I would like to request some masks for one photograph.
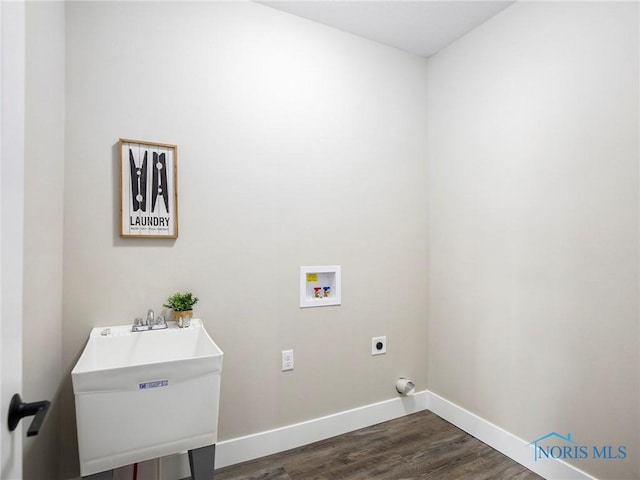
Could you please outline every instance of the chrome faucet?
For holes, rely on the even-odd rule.
[[[156,320],[154,312],[152,309],[149,309],[145,321],[140,317],[136,318],[132,327],[132,332],[138,332],[142,331],[164,329],[168,328],[164,315],[160,314]]]

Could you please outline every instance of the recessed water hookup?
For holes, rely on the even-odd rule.
[[[300,267],[300,288],[299,292],[300,298],[299,305],[301,308],[337,305],[341,304],[341,265],[331,265],[329,266],[304,266]]]

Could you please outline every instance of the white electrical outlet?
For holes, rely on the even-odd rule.
[[[289,371],[294,369],[294,350],[284,350],[281,352],[282,356],[282,371]]]
[[[371,347],[371,354],[374,355],[386,354],[387,345],[387,341],[386,336],[381,336],[379,337],[373,337]]]

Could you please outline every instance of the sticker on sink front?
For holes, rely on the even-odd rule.
[[[141,383],[139,383],[139,390],[157,388],[161,387],[165,387],[169,385],[168,379],[164,379],[166,380],[159,380]]]

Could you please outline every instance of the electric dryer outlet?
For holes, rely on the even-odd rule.
[[[377,355],[386,354],[387,346],[387,340],[386,336],[380,336],[378,337],[373,337],[371,347],[371,355]]]

